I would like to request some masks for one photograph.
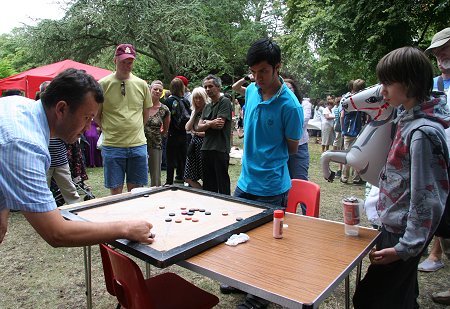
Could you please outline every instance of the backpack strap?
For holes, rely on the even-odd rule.
[[[446,199],[442,215],[440,220],[433,234],[440,237],[449,238],[450,236],[450,193]],[[419,131],[430,141],[433,146],[433,154],[441,154],[443,157],[446,163],[448,179],[450,180],[450,171],[448,149],[447,151],[447,155],[445,155],[445,149],[448,147],[444,141],[443,145],[443,149],[434,143],[427,133],[422,130],[421,131],[421,127],[427,126],[435,128],[434,126],[428,125],[421,125],[411,131],[409,138],[409,145],[411,145],[412,135],[413,137],[414,132]],[[410,167],[411,170],[411,164]]]
[[[424,131],[420,128],[424,127],[429,126],[427,127],[435,128],[434,126],[425,124],[413,129],[409,135],[408,142],[409,147],[411,145],[411,141],[413,136],[416,131],[420,131],[430,142],[433,146],[433,154],[438,154],[442,155],[446,163],[447,169],[448,170],[450,176],[449,155],[445,155],[446,142],[443,143],[444,148],[443,149],[434,143],[434,142],[425,131]],[[447,152],[448,154],[448,149]]]
[[[437,80],[437,89],[442,92],[444,92],[444,84],[442,75],[440,75]]]

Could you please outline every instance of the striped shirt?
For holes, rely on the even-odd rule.
[[[47,118],[41,101],[35,101],[19,96],[0,98],[0,151],[2,158],[0,165],[0,211],[6,208],[34,212],[47,212],[56,208],[55,200],[47,185],[46,172],[49,168],[51,159],[48,149],[50,134]]]
[[[67,148],[66,147],[65,142],[58,138],[50,138],[49,149],[50,154],[51,158],[51,163],[50,167],[58,167],[63,165],[68,164]]]

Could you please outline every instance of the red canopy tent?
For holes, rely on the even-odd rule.
[[[18,89],[25,92],[25,95],[29,98],[34,99],[39,87],[42,82],[51,80],[64,70],[70,68],[80,69],[84,70],[91,75],[97,80],[101,79],[103,77],[112,73],[111,71],[93,66],[88,65],[71,60],[66,60],[36,68],[35,68],[0,80],[0,95],[4,90],[13,89]]]

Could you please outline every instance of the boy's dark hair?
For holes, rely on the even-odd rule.
[[[422,51],[417,48],[408,46],[393,50],[382,58],[377,65],[376,70],[377,77],[382,84],[391,84],[397,82],[403,84],[407,90],[407,98],[415,98],[421,102],[425,100],[430,96],[433,86],[433,70],[432,65],[427,56]]]
[[[71,112],[75,112],[83,102],[87,93],[92,92],[97,103],[103,103],[104,99],[103,92],[99,84],[91,75],[87,74],[84,70],[80,70],[69,68],[57,75],[51,82],[40,96],[41,100],[46,108],[50,108],[56,105],[57,102],[61,101],[65,101],[68,105]]]
[[[248,66],[252,66],[261,62],[266,61],[273,67],[274,67],[281,62],[281,50],[279,46],[274,42],[267,38],[262,38],[253,43],[247,52],[246,63]]]

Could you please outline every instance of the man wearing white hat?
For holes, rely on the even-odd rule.
[[[447,96],[447,103],[450,107],[450,26],[438,32],[433,36],[431,44],[426,50],[426,52],[433,54],[436,58],[439,70],[441,71],[441,75],[435,77],[433,89],[435,91],[444,91]],[[441,260],[443,251],[450,260],[450,239],[446,239],[435,237],[433,245],[428,258],[418,265],[418,270],[428,272],[432,272],[444,267],[444,265]],[[448,290],[432,294],[432,298],[434,302],[442,304],[450,305],[450,288]],[[450,128],[445,130],[447,137],[447,144],[450,149]]]

